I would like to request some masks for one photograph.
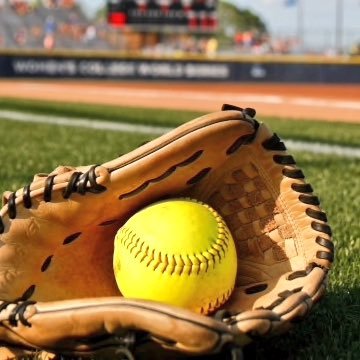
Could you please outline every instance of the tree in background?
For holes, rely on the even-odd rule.
[[[248,46],[252,46],[268,36],[268,32],[265,23],[260,18],[260,17],[248,10],[243,10],[231,3],[225,0],[219,0],[218,10],[219,26],[217,37],[221,49],[233,49],[234,46],[246,48]]]

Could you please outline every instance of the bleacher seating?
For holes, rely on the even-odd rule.
[[[40,49],[44,48],[51,49],[55,48],[60,49],[110,49],[115,47],[111,41],[113,30],[106,24],[87,19],[79,7],[75,5],[69,7],[69,1],[65,1],[62,7],[62,1],[53,1],[49,3],[59,4],[56,6],[47,7],[40,1],[35,2],[23,1],[0,0],[0,48],[15,49],[23,48],[26,49]],[[107,31],[101,31],[105,26]],[[103,36],[97,36],[100,32]]]

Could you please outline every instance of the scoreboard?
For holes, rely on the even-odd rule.
[[[107,2],[108,18],[108,23],[115,27],[122,28],[128,26],[145,30],[155,29],[160,30],[165,27],[177,27],[181,29],[189,31],[210,32],[214,32],[217,28],[218,21],[217,16],[217,10],[218,0],[111,0]]]

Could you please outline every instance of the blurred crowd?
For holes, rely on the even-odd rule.
[[[100,17],[95,20],[88,19],[83,13],[74,0],[0,0],[0,48],[54,49],[77,49],[112,50],[138,52],[150,55],[163,55],[183,53],[200,54],[207,54],[211,57],[217,50],[217,42],[214,38],[194,36],[189,34],[176,34],[140,33],[127,29],[117,30],[107,23],[105,16]]]
[[[101,23],[93,24],[93,22],[86,18],[82,12],[77,6],[75,0],[0,0],[0,48],[31,48],[35,49],[44,48],[50,50],[56,48],[86,49],[87,48],[111,48],[111,45],[105,35],[101,36]]]
[[[246,31],[237,33],[234,38],[234,43],[235,51],[239,53],[252,54],[256,55],[269,54],[298,54],[302,52],[302,44],[300,40],[295,37],[274,38],[265,33],[261,33],[257,31]]]
[[[211,35],[195,35],[187,33],[141,33],[125,28],[120,31],[107,23],[105,15],[97,17],[96,20],[87,18],[77,5],[75,0],[0,0],[0,48],[14,49],[18,48],[35,49],[78,49],[111,50],[159,56],[166,55],[201,54],[212,57],[218,54],[250,54],[254,55],[273,54],[299,54],[303,52],[301,41],[292,37],[283,37],[273,38],[266,34],[255,31],[247,31],[236,33],[222,45],[218,39]],[[360,44],[352,48],[351,55],[360,55]]]

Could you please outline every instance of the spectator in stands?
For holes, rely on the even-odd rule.
[[[87,26],[83,37],[83,41],[87,44],[90,44],[96,39],[97,35],[97,31],[95,26],[91,24]]]
[[[62,0],[61,3],[61,7],[68,9],[74,8],[75,4],[75,0]]]
[[[21,16],[25,16],[26,15],[31,11],[31,7],[28,1],[22,0],[10,0],[10,5],[17,14]]]
[[[205,52],[207,56],[207,57],[211,58],[215,57],[217,52],[218,46],[218,42],[216,38],[215,37],[211,37],[211,38],[207,40]]]
[[[350,51],[350,55],[353,56],[360,56],[360,41],[359,43],[355,43],[351,48]]]
[[[57,25],[55,20],[53,16],[49,15],[46,19],[44,26],[44,38],[43,45],[45,49],[50,50],[54,48],[55,46],[55,34],[57,29]]]
[[[42,3],[44,7],[49,8],[57,8],[58,6],[58,4],[59,0],[42,0]]]
[[[56,22],[53,16],[51,15],[50,15],[46,18],[44,26],[44,33],[47,34],[55,34],[57,26]]]
[[[26,29],[22,28],[17,30],[14,36],[14,39],[16,43],[19,47],[24,47],[26,45],[27,39],[27,34]]]

